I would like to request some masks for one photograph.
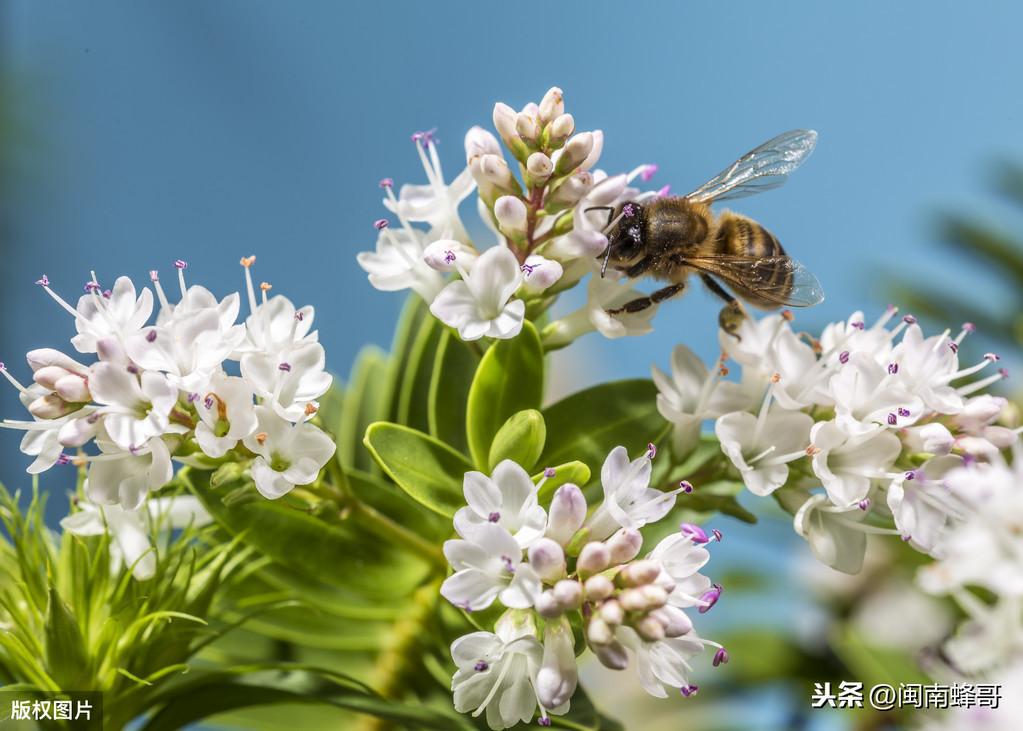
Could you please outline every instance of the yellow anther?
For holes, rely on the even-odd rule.
[[[256,442],[261,445],[265,444],[265,443],[269,435],[265,432],[260,432],[255,435]]]
[[[307,403],[305,407],[305,415],[310,416],[314,414],[318,411],[318,407],[312,403]]]
[[[262,291],[266,292],[272,289],[272,285],[268,282],[261,282],[259,286]]]
[[[242,267],[249,268],[256,260],[256,256],[252,255],[253,256],[243,257],[239,260]]]

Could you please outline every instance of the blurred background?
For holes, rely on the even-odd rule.
[[[409,134],[435,127],[448,180],[464,166],[462,136],[472,124],[488,126],[495,100],[519,107],[558,84],[580,129],[602,128],[607,138],[600,167],[616,173],[646,162],[660,165],[653,184],[684,193],[763,140],[792,127],[813,127],[821,133],[816,153],[782,190],[738,202],[735,208],[765,223],[821,280],[828,296],[823,305],[798,317],[808,331],[862,308],[870,319],[892,300],[955,330],[964,318],[981,325],[976,352],[1000,345],[1009,364],[1018,363],[1023,259],[1016,238],[1023,190],[1023,95],[1018,94],[1020,3],[989,2],[981,13],[954,2],[727,4],[568,2],[529,7],[511,4],[274,2],[77,3],[0,0],[0,360],[27,380],[23,352],[36,346],[65,347],[73,322],[32,283],[44,272],[63,296],[76,299],[92,269],[105,285],[123,272],[142,284],[153,267],[171,275],[173,259],[189,260],[188,278],[223,295],[242,286],[239,256],[257,254],[256,275],[301,304],[313,303],[331,369],[345,375],[358,348],[370,341],[386,347],[403,298],[371,289],[354,257],[376,240],[371,221],[384,214],[376,181],[425,182]],[[639,706],[637,686],[597,673],[591,680],[609,715],[642,719],[643,728],[759,729],[867,727],[848,712],[809,712],[810,682],[849,673],[856,647],[836,656],[821,606],[851,590],[824,569],[805,569],[805,549],[784,521],[767,514],[755,529],[725,519],[716,570],[735,573],[736,593],[712,614],[711,637],[754,624],[763,629],[733,661],[710,697]],[[683,301],[661,308],[651,337],[611,341],[590,334],[581,342],[585,359],[559,361],[563,381],[578,387],[609,378],[647,375],[652,362],[666,367],[671,347],[682,340],[709,359],[716,356],[716,303],[696,287]],[[28,485],[16,433],[0,433],[0,480],[12,487]],[[871,631],[907,610],[897,577],[887,602],[863,620]],[[0,414],[21,417],[14,389],[0,389]],[[73,475],[54,470],[43,486],[62,493]],[[482,228],[469,208],[463,212],[472,232]],[[51,507],[58,518],[66,504],[58,498]]]

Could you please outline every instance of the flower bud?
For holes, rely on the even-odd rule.
[[[583,230],[575,230],[568,234],[557,239],[551,244],[547,253],[562,259],[593,258],[601,255],[606,249],[608,245],[608,238],[598,231],[582,229]]]
[[[528,551],[529,563],[540,578],[549,583],[556,581],[564,576],[566,567],[564,552],[560,544],[549,538],[544,537],[539,539],[531,545]]]
[[[616,640],[608,644],[600,646],[593,647],[594,652],[601,664],[610,669],[617,670],[624,670],[628,665],[628,655],[624,646]]]
[[[519,195],[521,191],[520,187],[504,158],[498,155],[486,154],[479,158],[479,171],[484,180],[500,192],[513,195]]]
[[[585,160],[578,166],[582,170],[590,170],[598,161],[602,153],[603,143],[604,139],[602,130],[595,130],[591,133],[593,136],[593,144],[591,149]]]
[[[554,169],[554,165],[551,159],[545,154],[541,152],[534,152],[528,158],[526,162],[526,170],[528,178],[535,184],[541,184],[547,181],[550,177]]]
[[[611,596],[615,590],[613,583],[610,579],[602,575],[596,575],[587,579],[584,585],[586,599],[589,601],[601,601]]]
[[[642,546],[643,538],[637,530],[623,528],[611,536],[606,542],[610,550],[612,564],[622,564],[630,561],[637,556]]]
[[[522,112],[517,115],[516,120],[516,130],[521,139],[531,144],[535,145],[539,137],[541,130],[539,122],[535,116]]]
[[[606,601],[601,605],[599,610],[600,616],[608,625],[615,626],[621,625],[626,615],[621,604],[617,601],[611,599]]]
[[[26,355],[26,360],[33,371],[52,366],[83,375],[87,374],[87,368],[58,350],[51,348],[41,348],[29,351]]]
[[[509,149],[513,149],[515,145],[522,145],[521,141],[516,130],[516,119],[517,115],[516,111],[509,106],[499,102],[495,104],[493,115],[493,120],[494,126],[502,140]]]
[[[539,615],[546,619],[553,619],[562,615],[564,611],[553,592],[550,590],[546,590],[539,595],[535,601],[534,608]]]
[[[575,170],[586,160],[593,148],[594,139],[591,132],[583,132],[572,137],[565,145],[557,159],[555,166],[555,175],[564,176]]]
[[[480,254],[472,247],[453,239],[440,239],[431,243],[424,249],[423,256],[424,261],[433,269],[443,272],[455,271],[460,267],[466,271],[471,271],[472,266]]]
[[[577,563],[577,569],[581,575],[585,574],[590,575],[598,573],[606,569],[610,564],[610,551],[604,543],[600,542],[590,542],[583,547],[580,553]]]
[[[926,452],[938,455],[948,454],[954,445],[955,439],[951,432],[942,424],[935,422],[920,427],[918,435],[920,439],[922,450]]]
[[[571,628],[566,620],[559,622],[548,622],[544,634],[544,650],[541,664],[536,676],[536,697],[545,708],[556,708],[567,703],[575,692],[578,681],[578,672],[574,648],[574,640]]]
[[[596,646],[606,645],[613,641],[614,638],[612,629],[604,620],[598,617],[594,617],[590,621],[587,627],[587,639],[590,644]]]
[[[664,638],[666,634],[664,626],[653,616],[647,615],[635,623],[634,627],[638,634],[644,639],[651,642],[659,641]]]
[[[685,613],[679,608],[670,605],[666,605],[651,612],[652,616],[656,617],[664,627],[666,637],[679,637],[691,631],[693,626],[691,621]]]
[[[646,585],[656,580],[661,572],[661,567],[658,562],[650,560],[641,560],[630,564],[621,571],[618,576],[620,583],[625,586],[633,587]]]
[[[1018,440],[1018,436],[1015,431],[1006,427],[998,426],[988,426],[983,429],[983,438],[999,449],[1006,449],[1014,445]]]
[[[486,154],[502,155],[500,144],[493,134],[479,126],[474,126],[467,133],[465,139],[465,148],[467,163]]]
[[[87,417],[73,419],[62,425],[58,433],[58,440],[61,445],[68,447],[78,447],[83,445],[93,438],[97,432],[100,420],[98,414],[92,414]]]
[[[88,388],[86,379],[76,374],[68,373],[56,381],[52,389],[66,401],[74,403],[82,403],[91,401],[91,395]]]
[[[587,197],[586,207],[613,205],[622,197],[628,186],[628,179],[626,175],[620,173],[619,175],[609,176],[602,179],[594,185]],[[599,221],[599,228],[603,229],[607,221],[607,211],[594,211],[589,214],[591,221]]]
[[[954,419],[957,424],[966,429],[975,428],[991,423],[997,419],[1007,405],[1007,399],[1000,397],[995,397],[988,394],[983,394],[966,401],[963,409]]]
[[[575,206],[589,191],[593,183],[593,177],[588,171],[579,171],[563,179],[545,201],[545,210],[549,213],[557,212]]]
[[[663,588],[655,584],[649,584],[640,588],[645,601],[647,610],[656,609],[662,607],[666,604],[668,597],[667,591]]]
[[[631,588],[623,591],[618,595],[618,600],[626,611],[633,612],[640,612],[646,610],[646,599],[641,591],[635,588]]]
[[[498,198],[494,206],[494,216],[502,233],[512,237],[520,237],[525,235],[527,227],[527,209],[525,203],[516,196],[506,195]]]
[[[546,535],[555,540],[563,546],[568,544],[574,534],[582,525],[586,517],[587,507],[586,501],[579,487],[570,482],[558,488],[553,497],[549,511],[548,523]]]
[[[559,262],[536,255],[530,255],[521,267],[524,277],[524,288],[531,293],[540,293],[552,286],[560,280],[563,274],[563,267]]]
[[[574,120],[572,114],[562,114],[553,120],[549,127],[548,138],[548,143],[551,148],[555,149],[560,148],[573,133],[575,129]]]
[[[539,118],[546,125],[564,113],[564,106],[563,93],[561,89],[557,87],[553,87],[546,92],[539,105]]]
[[[33,380],[38,384],[49,390],[55,390],[55,385],[57,381],[69,374],[67,370],[59,366],[48,365],[50,366],[44,366],[35,371],[33,375]]]
[[[66,415],[81,407],[77,404],[70,404],[58,395],[54,393],[50,393],[36,399],[29,404],[28,409],[33,416],[39,419],[55,419]]]
[[[562,609],[567,610],[576,609],[581,605],[583,593],[582,586],[578,581],[567,579],[562,579],[555,584],[553,590],[553,594],[559,605]]]

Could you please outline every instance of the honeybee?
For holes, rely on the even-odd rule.
[[[603,255],[602,278],[609,264],[629,278],[648,276],[671,284],[607,312],[611,315],[637,312],[683,293],[689,275],[697,274],[707,288],[726,303],[718,319],[722,328],[733,336],[746,315],[739,300],[761,309],[811,306],[824,300],[819,281],[798,262],[787,256],[779,241],[765,227],[745,216],[726,210],[717,215],[709,208],[712,202],[743,197],[779,186],[812,153],[817,135],[813,130],[794,130],[777,136],[744,155],[723,171],[686,196],[661,197],[642,203],[633,201],[614,207],[596,207],[609,212],[607,226],[608,246]]]

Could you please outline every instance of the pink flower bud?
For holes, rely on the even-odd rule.
[[[647,615],[634,624],[636,632],[644,639],[651,642],[655,642],[664,638],[666,634],[664,626],[653,616]]]
[[[642,560],[630,564],[623,569],[619,575],[622,582],[627,586],[640,586],[648,584],[657,579],[661,572],[661,566],[658,562],[650,560]]]
[[[610,551],[604,543],[600,542],[590,542],[583,547],[577,561],[577,568],[580,573],[590,575],[604,571],[610,564]]]
[[[602,619],[598,617],[594,617],[589,622],[586,633],[587,639],[590,644],[596,646],[602,646],[611,643],[614,639],[613,631],[609,625]]]
[[[554,168],[553,160],[545,154],[541,152],[534,152],[528,158],[526,164],[527,173],[536,182],[541,183],[547,180],[553,172]]]
[[[651,612],[661,622],[665,629],[665,633],[667,637],[677,637],[685,634],[692,630],[692,622],[682,610],[676,607],[670,605],[666,605]]]
[[[601,601],[611,596],[614,592],[614,586],[612,581],[608,578],[602,575],[596,575],[587,579],[584,585],[586,599],[589,601]]]
[[[509,236],[515,237],[524,235],[527,227],[527,208],[521,199],[516,196],[505,195],[497,199],[494,206],[494,216],[501,231]]]
[[[494,126],[501,138],[510,149],[513,149],[515,144],[521,144],[515,125],[517,114],[514,109],[507,105],[499,102],[495,105],[493,113],[493,120]]]
[[[561,114],[553,120],[550,127],[549,140],[552,148],[560,148],[564,143],[573,133],[575,129],[574,120],[572,114]]]
[[[606,601],[601,605],[599,610],[600,616],[606,623],[612,626],[619,626],[624,620],[625,616],[625,612],[621,604],[617,601],[611,599]]]
[[[70,373],[66,369],[58,366],[51,365],[41,367],[33,373],[33,379],[36,383],[51,391],[55,389],[56,382]]]
[[[553,590],[554,596],[560,607],[566,610],[575,609],[581,605],[583,593],[582,586],[578,581],[567,579],[562,579],[555,584]]]
[[[490,154],[501,155],[501,151],[500,144],[495,136],[488,131],[478,126],[474,126],[467,133],[465,139],[465,148],[467,163],[485,154]]]
[[[91,401],[91,396],[85,378],[76,374],[67,374],[55,382],[53,390],[66,401],[74,403],[83,403]]]
[[[610,550],[612,564],[621,564],[630,561],[638,555],[643,541],[641,534],[636,530],[623,528],[618,531],[607,540],[607,544]]]
[[[84,375],[87,373],[86,367],[76,361],[58,350],[51,348],[42,348],[29,351],[26,355],[27,362],[34,371],[47,366],[55,366],[70,372],[77,373]]]
[[[564,113],[564,104],[563,93],[561,89],[557,87],[553,87],[546,92],[539,105],[539,116],[541,121],[546,124],[552,121]]]
[[[549,583],[554,582],[565,575],[566,565],[564,552],[560,544],[549,538],[544,537],[539,539],[532,544],[528,551],[529,563],[540,578]]]
[[[554,495],[550,507],[546,534],[562,545],[567,545],[575,533],[582,525],[586,517],[587,509],[587,503],[579,487],[573,484],[569,483],[558,488]]]
[[[35,417],[39,419],[54,419],[59,418],[68,414],[80,407],[77,405],[71,405],[55,393],[51,393],[34,400],[28,407],[29,412]]]
[[[624,646],[616,640],[604,645],[593,647],[594,652],[601,664],[610,669],[617,670],[624,670],[628,665],[628,655]]]
[[[540,127],[538,119],[534,116],[526,113],[519,113],[516,118],[516,130],[520,137],[524,140],[535,143],[539,137],[540,131]]]
[[[594,140],[591,132],[583,132],[572,137],[565,145],[557,159],[555,166],[555,174],[559,176],[566,175],[575,170],[586,160],[593,148]]]
[[[534,605],[536,612],[545,619],[554,619],[562,615],[564,611],[554,594],[550,589],[541,593],[537,598]]]

